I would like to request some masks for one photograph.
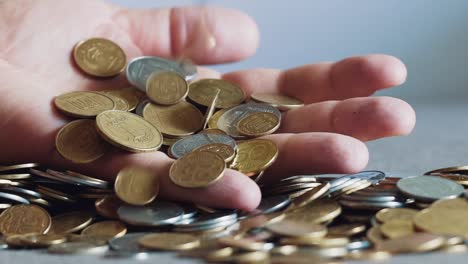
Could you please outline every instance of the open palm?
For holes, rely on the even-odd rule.
[[[252,180],[236,171],[228,170],[222,180],[205,189],[183,189],[172,184],[167,175],[172,160],[162,152],[131,154],[117,150],[90,164],[82,165],[71,164],[59,156],[54,145],[56,133],[68,120],[54,109],[52,102],[54,97],[65,92],[79,90],[98,90],[126,87],[126,82],[123,76],[109,80],[98,80],[89,78],[76,69],[72,62],[71,51],[76,42],[91,37],[102,37],[112,39],[124,49],[129,59],[142,55],[149,55],[174,58],[184,56],[201,65],[241,60],[253,54],[258,44],[258,33],[255,23],[247,16],[235,10],[216,8],[184,8],[141,10],[131,10],[95,0],[68,1],[56,0],[0,0],[0,164],[36,161],[48,166],[72,169],[94,176],[112,179],[122,167],[130,164],[147,166],[160,175],[161,195],[170,199],[192,201],[210,206],[252,209],[256,207],[260,199],[260,190]],[[268,171],[265,178],[270,181],[289,175],[332,172],[343,173],[362,170],[368,162],[368,151],[363,141],[410,133],[414,126],[415,114],[411,107],[399,99],[384,97],[367,97],[377,90],[401,84],[406,79],[406,69],[398,59],[384,55],[370,55],[350,58],[334,63],[322,63],[303,66],[285,71],[270,69],[258,69],[222,74],[203,68],[199,69],[201,77],[222,78],[238,84],[250,95],[253,91],[282,93],[302,99],[307,106],[285,113],[279,133],[268,137],[276,142],[280,150],[278,160]]]

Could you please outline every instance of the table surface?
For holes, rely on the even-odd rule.
[[[421,174],[427,170],[443,167],[468,164],[468,103],[439,103],[437,104],[418,104],[414,105],[417,115],[417,123],[415,131],[409,136],[403,137],[389,138],[368,143],[370,158],[368,169],[378,169],[390,173],[395,173],[408,176]],[[41,251],[5,250],[0,252],[0,264],[8,263],[21,264],[56,264],[79,263],[94,264],[107,263],[124,264],[138,262],[133,259],[107,259],[94,256],[61,256],[51,255]],[[468,253],[455,254],[431,253],[429,254],[414,254],[397,256],[383,263],[401,264],[414,263],[434,264],[439,263],[468,263]],[[159,253],[150,255],[149,259],[139,261],[143,263],[203,263],[195,260],[175,258],[171,253]],[[368,263],[366,262],[349,262],[353,263]]]

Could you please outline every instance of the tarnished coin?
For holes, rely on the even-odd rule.
[[[463,186],[455,182],[440,177],[434,176],[416,176],[412,177],[404,178],[398,181],[397,186],[402,193],[418,200],[425,201],[433,201],[443,199],[455,198],[463,194],[464,190]]]
[[[57,108],[67,115],[74,117],[83,118],[92,118],[105,111],[114,109],[115,105],[114,101],[109,97],[103,94],[96,92],[78,91],[63,94],[55,98],[54,103]]]
[[[385,222],[380,226],[380,230],[382,233],[384,235],[390,239],[393,239],[402,237],[410,235],[414,233],[415,232],[412,220],[391,220],[386,222]]]
[[[86,236],[93,237],[99,239],[108,240],[116,237],[120,237],[126,234],[127,230],[126,226],[122,222],[118,221],[104,221],[95,223],[85,228],[81,233],[82,236]]]
[[[265,139],[254,139],[241,142],[238,146],[238,153],[231,167],[243,173],[248,174],[253,173],[257,173],[262,171],[269,167],[276,159],[278,155],[278,149],[276,145],[273,141]]]
[[[320,238],[324,237],[327,233],[327,228],[323,225],[307,223],[301,221],[297,222],[293,220],[289,220],[285,219],[285,220],[270,224],[266,226],[267,229],[277,234],[286,236],[301,237],[309,237]]]
[[[231,162],[234,158],[236,154],[236,152],[232,146],[226,144],[220,143],[213,143],[211,144],[203,145],[195,149],[194,151],[207,151],[215,153],[222,157],[225,161],[227,163]]]
[[[243,138],[244,136],[240,134],[237,127],[239,122],[244,118],[251,114],[260,112],[264,112],[271,113],[277,116],[279,121],[281,118],[281,112],[276,108],[266,104],[256,103],[247,103],[249,104],[244,104],[231,108],[224,113],[219,119],[216,127],[224,131],[229,135],[236,138]]]
[[[119,218],[123,221],[129,224],[143,226],[159,226],[173,224],[179,221],[183,218],[184,212],[182,208],[176,204],[168,202],[163,202],[159,201],[156,203],[144,206],[138,206],[124,205],[119,208],[118,211]]]
[[[149,203],[153,201],[156,197],[159,191],[159,179],[157,175],[152,171],[146,168],[133,166],[131,167],[127,167],[121,170],[118,174],[115,181],[115,191],[118,197],[123,201],[129,204],[136,205],[144,205]]]
[[[198,247],[200,244],[200,240],[195,236],[190,234],[178,233],[151,233],[153,234],[148,234],[140,238],[138,242],[140,246],[144,248],[156,250],[186,250]]]
[[[219,96],[215,107],[222,108],[226,108],[241,104],[245,99],[245,95],[242,89],[236,85],[227,81],[218,79],[203,79],[198,81],[194,82],[189,85],[189,93],[188,95],[189,99],[201,105],[206,106],[210,106],[211,100],[219,89]]]
[[[265,93],[253,93],[250,95],[252,99],[258,102],[266,103],[278,108],[283,111],[289,110],[297,108],[304,106],[304,102],[298,99],[291,97],[279,94]]]
[[[28,234],[22,235],[19,239],[23,244],[24,246],[38,248],[44,248],[48,247],[52,245],[63,243],[67,240],[66,236],[62,234],[49,233],[47,234],[36,234],[32,233],[34,234]]]
[[[152,124],[140,117],[134,114],[122,111],[111,110],[113,111],[107,111],[102,113],[97,116],[96,120],[98,131],[103,138],[110,143],[116,146],[132,152],[145,152],[158,150],[162,143],[162,135]]]
[[[62,157],[75,163],[89,163],[98,159],[103,155],[104,155],[108,147],[98,134],[96,128],[95,120],[87,120],[76,120],[69,123],[60,129],[55,139],[56,148]]]
[[[189,153],[202,146],[215,143],[219,143],[226,144],[230,146],[235,149],[237,149],[237,145],[234,139],[227,135],[217,134],[210,134],[202,133],[182,138],[172,145],[169,152],[171,156],[177,159]]]
[[[109,95],[120,98],[122,100],[128,105],[128,111],[133,111],[139,103],[139,99],[141,96],[139,91],[132,87],[129,87],[121,89],[105,90],[100,92],[106,95]]]
[[[400,220],[408,221],[412,221],[413,217],[418,213],[418,210],[407,208],[386,208],[381,210],[376,214],[376,218],[379,222],[384,223],[389,221]]]
[[[38,206],[34,205],[15,205],[3,211],[0,215],[0,233],[7,236],[10,235],[18,235],[32,233],[37,233],[42,234],[47,233],[51,226],[51,218],[47,211]]]
[[[418,229],[435,234],[445,235],[449,235],[467,237],[468,235],[468,222],[465,220],[468,219],[468,210],[464,209],[440,208],[429,208],[421,211],[416,214],[413,219],[413,223]]]
[[[117,211],[119,207],[123,205],[123,201],[120,200],[117,196],[111,195],[106,195],[106,196],[95,201],[95,204],[96,212],[100,215],[107,218],[112,219],[118,219],[118,216]]]
[[[93,220],[93,216],[90,212],[84,211],[74,211],[54,216],[52,219],[52,224],[49,233],[64,234],[76,232],[81,230],[88,226]]]
[[[151,103],[146,105],[143,110],[143,118],[156,127],[160,132],[166,136],[175,137],[181,137],[191,135],[202,129],[203,123],[203,115],[196,107],[184,101],[173,105],[167,106],[156,105]]]
[[[146,88],[147,96],[154,102],[161,105],[172,105],[184,100],[188,93],[188,84],[184,78],[179,73],[168,71],[164,72],[156,72],[149,77],[146,84]]]
[[[187,188],[194,188],[205,187],[210,185],[221,179],[224,174],[226,164],[223,158],[215,153],[206,151],[195,151],[184,156],[173,163],[170,169],[169,175],[172,182],[179,186]]]
[[[110,40],[101,38],[93,38],[81,41],[75,46],[73,54],[75,62],[81,70],[90,75],[98,77],[109,77],[117,75],[125,69],[126,63],[126,55],[122,49],[115,43]]]
[[[258,137],[274,133],[280,126],[280,120],[275,114],[266,112],[259,112],[257,113],[253,113],[245,117],[239,121],[237,125],[237,129],[239,133],[245,136],[254,137]]]
[[[172,71],[184,76],[187,81],[188,81],[196,77],[197,72],[196,69],[191,63],[187,62],[180,63],[180,62],[170,60],[159,57],[147,56],[141,56],[143,57],[138,57],[129,62],[126,71],[126,75],[129,82],[140,90],[146,93],[146,86],[147,80],[150,76],[156,72],[161,72]]]
[[[442,246],[445,240],[443,236],[433,234],[425,233],[416,233],[411,235],[389,240],[382,241],[376,244],[376,249],[393,253],[418,252],[422,252],[434,250]]]

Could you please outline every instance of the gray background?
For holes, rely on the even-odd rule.
[[[222,71],[258,67],[269,67],[286,68],[313,62],[336,60],[353,55],[373,53],[385,53],[395,55],[404,61],[408,69],[408,81],[400,87],[378,93],[396,96],[412,102],[425,101],[456,100],[465,102],[468,98],[468,70],[466,66],[468,57],[468,18],[466,14],[468,7],[468,1],[460,0],[429,1],[425,0],[400,0],[386,1],[364,0],[304,0],[274,1],[260,0],[253,1],[231,0],[186,1],[182,0],[111,0],[112,2],[131,7],[152,7],[181,5],[212,4],[240,9],[251,15],[258,23],[261,34],[261,43],[257,54],[244,62],[216,67]]]

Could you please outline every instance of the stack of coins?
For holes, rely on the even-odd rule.
[[[114,184],[72,171],[60,171],[31,163],[0,166],[0,218],[1,248],[47,248],[51,254],[85,254],[142,259],[158,251],[177,251],[179,257],[199,258],[211,262],[258,263],[305,263],[353,259],[386,259],[395,254],[432,251],[463,252],[467,251],[468,225],[464,224],[468,215],[467,186],[468,166],[438,169],[419,176],[401,178],[389,176],[380,171],[368,171],[347,175],[292,175],[274,184],[260,186],[263,198],[258,208],[251,212],[206,207],[202,205],[177,203],[160,199],[158,195],[160,189],[158,176],[145,168],[133,166],[122,169],[118,174]],[[174,61],[156,57],[138,57],[127,64],[125,54],[119,46],[109,40],[96,38],[83,41],[75,45],[74,56],[77,66],[85,73],[95,77],[113,77],[126,69],[127,79],[134,87],[93,92],[75,92],[59,95],[54,104],[62,113],[77,119],[64,126],[56,136],[56,150],[66,159],[76,163],[89,163],[100,159],[110,148],[115,147],[131,152],[163,151],[175,159],[169,173],[172,183],[184,188],[204,188],[221,179],[226,168],[234,169],[258,181],[266,170],[277,158],[278,150],[274,142],[259,137],[274,133],[280,126],[281,112],[303,106],[300,100],[277,94],[252,94],[249,102],[239,86],[222,80],[204,79],[191,82],[196,76],[196,66],[186,61]]]

